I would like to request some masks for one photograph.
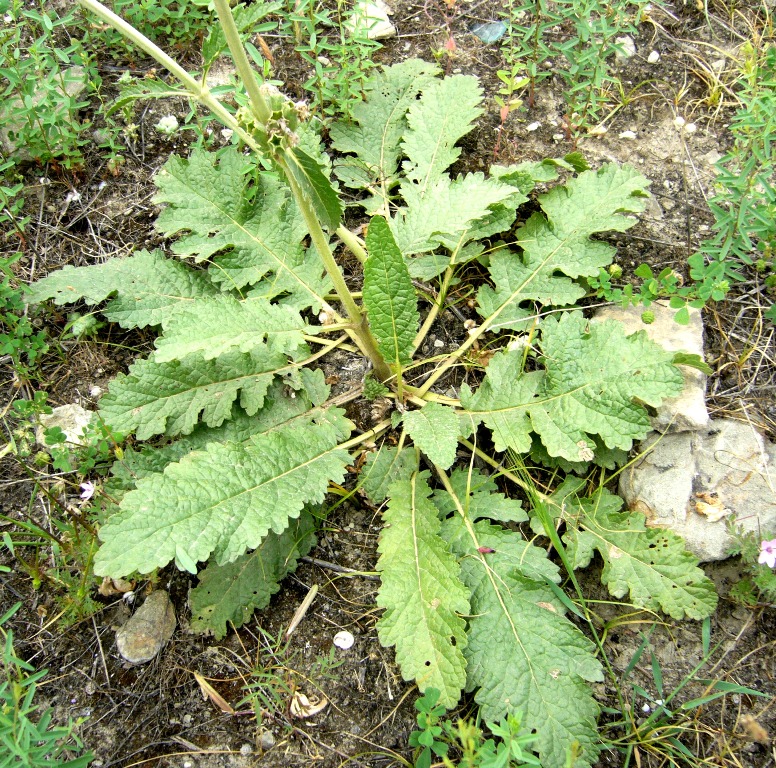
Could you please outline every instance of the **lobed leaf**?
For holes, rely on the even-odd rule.
[[[434,502],[442,514],[446,515],[457,510],[457,504],[461,503],[466,517],[474,521],[484,518],[504,522],[523,522],[529,519],[519,499],[510,498],[499,492],[495,481],[476,468],[472,467],[466,470],[460,468],[454,469],[449,478],[454,494],[442,489],[434,492]]]
[[[653,611],[662,610],[674,619],[702,619],[712,614],[717,606],[717,596],[714,585],[699,567],[697,559],[686,550],[682,538],[667,529],[646,528],[644,515],[637,512],[618,513],[623,501],[617,496],[603,489],[590,499],[576,498],[576,503],[565,506],[568,528],[564,538],[574,568],[587,567],[596,549],[604,560],[602,579],[614,597],[621,598],[630,593],[630,601],[638,607]]]
[[[170,436],[190,433],[201,419],[210,427],[216,427],[231,416],[232,406],[239,396],[239,403],[250,417],[263,406],[265,394],[275,375],[289,367],[285,354],[270,351],[265,347],[258,347],[245,354],[234,350],[224,354],[217,360],[205,360],[189,357],[182,361],[159,362],[153,357],[135,362],[130,368],[128,375],[119,375],[109,385],[108,392],[100,401],[99,414],[112,428],[125,433],[136,433],[137,439],[144,440],[160,433]]]
[[[350,456],[336,445],[350,433],[351,425],[337,408],[324,412],[313,412],[305,423],[297,423],[255,436],[245,443],[208,443],[204,451],[196,451],[167,466],[162,475],[152,475],[139,481],[136,488],[124,496],[119,513],[111,517],[99,532],[103,543],[95,558],[95,573],[117,577],[136,571],[147,573],[175,559],[177,564],[193,572],[197,563],[214,554],[219,564],[231,562],[248,550],[259,546],[268,532],[283,533],[290,519],[296,518],[305,504],[322,502],[330,481],[341,482]]]
[[[366,239],[368,257],[364,265],[363,300],[371,328],[385,361],[390,364],[405,364],[411,360],[414,340],[420,323],[415,290],[402,254],[396,244],[386,220],[381,217],[373,217],[370,222]]]
[[[154,179],[159,191],[153,201],[167,204],[155,222],[157,229],[167,237],[178,237],[173,245],[174,253],[200,261],[209,260],[212,279],[227,289],[255,286],[260,293],[271,297],[287,294],[287,303],[296,308],[319,310],[329,286],[321,263],[309,260],[302,242],[307,233],[303,220],[287,188],[276,176],[266,173],[257,174],[253,162],[232,146],[215,154],[196,148],[187,160],[172,156]]]
[[[293,521],[286,530],[279,534],[270,531],[257,549],[239,557],[232,562],[222,565],[212,563],[198,575],[198,585],[189,592],[189,603],[192,613],[190,627],[195,632],[212,632],[218,640],[227,634],[227,623],[237,628],[247,622],[255,611],[267,607],[271,598],[280,588],[279,583],[287,575],[295,571],[299,558],[307,554],[315,544],[315,519],[309,512],[303,511],[298,520]]]
[[[31,284],[26,298],[31,304],[50,299],[60,305],[83,301],[90,304],[100,303],[112,295],[117,294],[104,308],[103,313],[107,319],[127,328],[161,325],[177,306],[192,304],[194,300],[214,296],[218,292],[205,273],[194,270],[179,262],[167,258],[158,250],[151,251],[142,250],[123,258],[112,258],[104,263],[81,267],[66,266]]]
[[[200,355],[207,361],[236,349],[244,353],[257,348],[265,348],[269,354],[278,353],[296,354],[305,347],[304,333],[316,333],[317,328],[308,326],[295,309],[285,305],[272,304],[266,300],[258,298],[241,301],[225,294],[200,301],[194,306],[180,308],[169,316],[165,324],[165,334],[155,341],[157,349],[154,359],[159,362],[183,359],[191,355]]]
[[[390,488],[390,501],[384,515],[385,525],[381,531],[378,551],[382,554],[376,566],[381,573],[381,585],[376,604],[386,610],[377,625],[380,642],[386,647],[395,646],[397,660],[405,680],[415,679],[421,692],[433,687],[440,691],[440,703],[449,709],[457,704],[466,680],[465,663],[463,653],[467,640],[463,616],[469,613],[468,592],[458,578],[459,566],[438,534],[440,527],[436,509],[430,499],[431,491],[423,474],[415,473],[409,479],[396,482]]]
[[[378,452],[368,454],[360,480],[363,490],[374,504],[380,504],[387,498],[390,485],[394,482],[407,479],[418,470],[418,458],[415,450],[410,448],[399,449],[395,447],[389,447],[384,442]]]

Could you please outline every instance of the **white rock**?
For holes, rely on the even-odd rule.
[[[620,133],[619,136],[620,139],[634,140],[637,138],[637,134],[631,130],[627,130]]]
[[[766,538],[776,534],[776,494],[772,491],[776,480],[776,446],[768,442],[748,424],[726,419],[710,421],[707,429],[663,436],[655,434],[640,445],[642,450],[651,449],[647,455],[624,471],[620,479],[619,491],[630,509],[645,514],[648,526],[669,528],[684,538],[688,549],[702,561],[723,560],[729,555],[732,543],[728,530],[729,523]]]
[[[660,58],[660,54],[656,51],[653,50],[648,56],[647,59],[648,63],[653,64],[658,62]]]
[[[51,414],[40,414],[39,419],[39,426],[36,431],[36,438],[38,443],[45,446],[45,430],[52,428],[59,427],[65,435],[68,443],[79,446],[84,444],[84,434],[90,423],[94,414],[77,404],[68,404],[54,408]]]
[[[343,630],[336,634],[333,640],[335,646],[343,650],[348,650],[353,646],[355,641],[354,636],[350,632]]]
[[[141,664],[152,660],[172,636],[176,626],[175,612],[167,592],[163,590],[156,590],[149,595],[143,604],[117,633],[116,638],[118,649],[123,658],[132,664]]]
[[[644,329],[650,339],[670,351],[683,351],[703,357],[703,327],[700,310],[690,308],[690,322],[686,325],[679,325],[673,318],[676,311],[655,303],[649,308],[654,314],[654,322],[648,325],[641,321],[642,307],[604,307],[593,316],[596,321],[615,319],[622,323],[628,335]],[[679,432],[705,428],[709,421],[705,400],[706,376],[699,370],[684,366],[682,370],[685,381],[684,389],[681,395],[663,402],[652,421],[653,428],[661,432]]]
[[[537,130],[541,127],[541,122],[537,121],[535,121],[526,126],[526,131],[531,132],[533,132]]]
[[[636,52],[636,46],[634,41],[629,35],[615,38],[615,42],[621,47],[615,54],[616,59],[620,61],[626,61],[634,56]]]
[[[396,29],[389,19],[393,12],[389,6],[382,0],[357,0],[353,8],[352,14],[346,23],[346,28],[353,34],[365,35],[369,39],[376,40],[394,37],[397,33]]]

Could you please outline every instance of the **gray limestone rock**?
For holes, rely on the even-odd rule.
[[[645,514],[648,526],[669,528],[684,538],[688,549],[702,561],[721,560],[729,556],[732,542],[728,529],[728,523],[770,538],[776,531],[776,447],[746,423],[726,419],[710,421],[705,430],[664,435],[654,434],[640,445],[646,455],[625,470],[620,477],[619,491],[629,509]]]
[[[163,590],[158,590],[151,593],[142,605],[117,633],[116,638],[118,649],[122,657],[132,664],[141,664],[149,661],[155,657],[172,636],[176,626],[175,612],[167,592]]]
[[[703,360],[703,327],[700,310],[690,308],[690,321],[688,325],[680,325],[673,320],[675,310],[654,303],[650,308],[655,317],[653,324],[645,324],[641,319],[642,307],[606,307],[595,313],[594,320],[615,319],[622,323],[628,335],[644,329],[650,339],[669,351],[681,351],[699,355]],[[679,432],[706,428],[709,418],[705,403],[706,376],[699,369],[682,367],[685,383],[683,394],[663,402],[652,422],[653,429],[662,432]]]

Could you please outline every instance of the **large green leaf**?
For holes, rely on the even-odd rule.
[[[190,628],[196,632],[212,632],[217,639],[224,638],[228,629],[227,624],[232,624],[236,628],[241,626],[252,616],[253,612],[267,606],[271,598],[280,588],[279,582],[288,574],[296,570],[298,559],[308,553],[316,543],[314,518],[308,511],[303,511],[298,520],[292,522],[286,530],[279,534],[270,531],[257,549],[223,565],[212,563],[198,575],[198,584],[189,594],[189,603],[192,613]]]
[[[631,167],[608,164],[596,172],[585,171],[562,187],[557,187],[538,198],[545,214],[534,213],[518,231],[518,244],[522,250],[521,255],[504,250],[494,257],[491,273],[496,287],[482,286],[478,294],[479,312],[483,317],[492,319],[494,328],[519,328],[522,317],[519,304],[529,299],[560,306],[572,304],[584,294],[584,290],[567,279],[594,275],[613,260],[614,249],[606,243],[591,239],[591,234],[613,230],[623,231],[634,224],[636,220],[626,214],[640,212],[644,207],[648,181]]]
[[[59,305],[83,301],[92,304],[100,303],[110,296],[117,294],[102,310],[107,319],[128,328],[162,324],[173,310],[183,304],[191,304],[196,299],[214,296],[217,292],[206,274],[166,257],[159,250],[150,251],[141,250],[130,256],[123,258],[112,258],[100,264],[82,267],[65,266],[31,285],[26,297],[29,302],[40,302],[51,298]]]
[[[644,515],[636,512],[618,513],[623,503],[620,498],[603,489],[590,499],[572,498],[577,504],[565,502],[564,513],[568,526],[564,539],[574,568],[587,567],[596,549],[604,560],[602,579],[614,597],[621,598],[630,592],[630,600],[636,606],[654,611],[662,610],[674,619],[702,619],[712,614],[717,604],[717,595],[713,584],[698,566],[698,561],[685,548],[682,538],[667,529],[646,528]]]
[[[587,682],[602,680],[602,669],[594,654],[594,645],[563,614],[563,609],[547,582],[556,583],[561,579],[557,567],[548,559],[545,551],[525,541],[520,533],[482,520],[474,522],[472,512],[476,508],[460,478],[450,494],[437,496],[443,510],[454,506],[453,515],[445,521],[441,533],[461,562],[461,577],[471,592],[471,616],[468,629],[469,643],[464,652],[467,662],[467,691],[477,690],[475,696],[484,720],[497,721],[508,712],[522,712],[524,727],[537,732],[536,747],[545,768],[565,768],[567,754],[579,746],[578,766],[592,766],[598,753],[596,721],[598,709]]]
[[[387,67],[371,79],[365,90],[365,99],[353,107],[351,121],[335,123],[330,129],[334,147],[340,152],[354,154],[335,163],[335,173],[346,186],[373,191],[374,197],[364,203],[369,213],[382,212],[384,216],[389,209],[390,191],[398,182],[398,167],[401,150],[401,139],[407,128],[406,113],[424,86],[431,82],[439,70],[436,66],[418,59],[412,59]]]
[[[187,160],[172,156],[154,179],[159,190],[154,202],[167,204],[156,221],[156,228],[168,237],[178,237],[173,244],[174,253],[200,261],[209,260],[213,280],[221,283],[226,291],[252,284],[261,295],[276,296],[287,293],[289,303],[297,309],[312,308],[315,312],[323,305],[323,297],[329,288],[322,264],[308,259],[303,243],[306,232],[303,220],[287,188],[276,176],[266,173],[258,174],[252,161],[235,148],[228,148],[215,154],[196,148]]]
[[[298,146],[286,151],[285,158],[289,171],[305,198],[309,202],[320,222],[333,231],[339,226],[342,214],[342,207],[337,194],[315,159]]]
[[[207,426],[216,427],[231,416],[232,406],[239,394],[240,405],[251,417],[263,406],[265,394],[274,376],[288,367],[287,358],[281,353],[268,351],[266,347],[258,347],[247,353],[232,351],[221,356],[217,361],[188,358],[184,361],[157,362],[153,357],[135,362],[130,368],[128,375],[119,375],[110,383],[108,393],[100,400],[100,415],[112,428],[124,433],[135,433],[140,441],[158,434],[171,436],[190,433],[201,418]]]
[[[178,566],[194,572],[197,564],[214,554],[218,563],[226,563],[259,546],[268,532],[283,533],[289,520],[297,517],[305,504],[322,502],[330,481],[341,482],[350,457],[336,445],[348,435],[352,426],[337,408],[325,412],[313,412],[307,423],[298,423],[256,436],[244,443],[208,443],[204,451],[196,451],[166,467],[162,475],[154,474],[138,482],[136,489],[125,494],[119,511],[99,530],[103,544],[96,556],[95,573],[117,577],[136,571],[147,573],[175,559]]]
[[[416,451],[411,448],[399,448],[388,446],[384,442],[377,452],[368,454],[366,462],[360,477],[360,483],[368,497],[374,504],[380,504],[387,498],[389,486],[394,482],[407,479],[418,470],[418,457]]]
[[[588,322],[579,311],[548,318],[542,324],[541,348],[546,372],[522,373],[522,356],[518,351],[499,353],[491,360],[483,383],[475,394],[465,385],[461,391],[461,402],[475,420],[482,420],[492,431],[497,450],[512,449],[523,454],[531,450],[531,429],[539,435],[550,456],[559,456],[573,462],[589,461],[597,435],[607,448],[629,450],[634,440],[643,438],[651,426],[645,405],[658,406],[664,398],[679,395],[683,385],[682,374],[672,362],[672,355],[647,338],[643,331],[626,337],[622,325],[614,321]]]
[[[305,346],[304,333],[315,333],[317,329],[308,325],[294,308],[284,305],[272,304],[264,299],[257,298],[240,301],[230,296],[220,295],[179,309],[168,317],[165,323],[165,334],[156,340],[155,360],[162,362],[182,359],[192,355],[200,355],[207,361],[236,349],[244,353],[257,348],[265,348],[271,353],[297,354]]]
[[[363,300],[371,328],[385,361],[392,364],[404,364],[410,362],[414,339],[418,329],[419,319],[415,290],[402,254],[396,244],[386,220],[381,217],[373,217],[370,222],[366,239],[368,255],[364,268]]]
[[[498,492],[498,488],[493,479],[485,475],[478,469],[471,467],[467,469],[457,468],[450,474],[450,482],[453,490],[452,494],[442,489],[435,491],[434,502],[444,515],[457,510],[457,502],[462,503],[465,515],[471,520],[476,521],[482,518],[505,522],[522,522],[529,519],[519,499],[514,499]]]
[[[469,613],[468,591],[458,578],[459,566],[438,534],[440,527],[436,508],[430,500],[431,491],[423,474],[415,473],[410,479],[396,482],[390,488],[390,500],[386,511],[378,549],[381,555],[376,568],[382,574],[377,604],[386,611],[377,624],[381,644],[396,647],[396,658],[405,679],[415,679],[421,692],[433,686],[440,691],[440,703],[449,708],[457,704],[466,680],[463,651],[466,645],[465,620],[461,617]]]

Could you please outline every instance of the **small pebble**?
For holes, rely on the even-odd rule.
[[[436,348],[442,348],[446,345],[444,343],[441,339],[437,339],[433,342],[433,346]]]
[[[649,55],[647,59],[648,63],[653,64],[658,62],[660,58],[660,54],[656,51],[653,50]]]
[[[678,128],[682,128],[686,123],[686,121],[684,117],[677,115],[674,120],[674,125]]]
[[[537,121],[531,123],[525,128],[529,132],[533,132],[537,130],[541,127],[541,122]]]
[[[354,644],[354,636],[350,632],[342,630],[336,634],[333,640],[335,646],[343,650],[349,650]]]
[[[619,133],[619,138],[633,140],[637,138],[637,134],[631,130],[627,130]]]

